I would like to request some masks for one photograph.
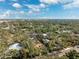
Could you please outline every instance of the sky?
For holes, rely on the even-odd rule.
[[[0,0],[0,19],[79,19],[79,0]]]

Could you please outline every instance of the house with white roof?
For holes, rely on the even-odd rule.
[[[21,47],[20,43],[15,43],[9,46],[9,50],[21,50],[22,49],[22,45]]]

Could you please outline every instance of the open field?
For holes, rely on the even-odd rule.
[[[64,20],[57,20],[59,21],[53,20],[12,20],[14,21],[8,20],[1,20],[0,23],[0,59],[68,59],[72,58],[75,59],[73,58],[79,59],[79,21],[77,20],[68,20],[70,21],[66,20],[68,21]]]

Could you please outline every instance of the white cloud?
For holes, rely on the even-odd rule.
[[[28,13],[31,14],[34,12],[31,10],[29,10]]]
[[[38,5],[25,5],[31,10],[29,11],[30,13],[35,12],[41,12],[39,11],[43,8],[46,8],[46,5],[42,3]]]
[[[18,3],[14,3],[12,6],[16,8],[21,8],[22,6]]]
[[[41,8],[45,8],[47,6],[45,4],[41,3],[40,6]]]
[[[29,8],[33,11],[38,11],[39,13],[40,9],[38,6],[32,5],[28,5],[28,9]]]
[[[10,0],[15,2],[19,0]]]
[[[79,8],[79,0],[40,0],[41,3],[45,3],[49,5],[50,4],[56,4],[61,3],[64,8],[64,9],[75,8]]]
[[[68,4],[65,4],[64,7],[66,9],[77,8],[79,8],[79,0],[72,0],[74,1]]]
[[[0,0],[0,2],[4,2],[6,0]]]
[[[0,14],[0,17],[1,19],[8,18],[8,17],[10,14],[10,10],[8,10],[2,14]]]
[[[40,2],[50,4],[55,3],[56,4],[60,1],[58,0],[40,0]]]
[[[8,10],[4,11],[1,15],[0,13],[0,19],[10,19],[13,18],[11,19],[15,18],[16,19],[25,18],[25,14],[26,15],[29,13],[22,11],[17,11]]]

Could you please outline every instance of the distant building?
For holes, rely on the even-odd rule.
[[[48,35],[44,33],[45,34],[42,34],[44,37]]]
[[[66,33],[70,33],[72,31],[68,30],[64,30],[61,32]]]
[[[22,45],[21,47],[20,43],[15,43],[9,46],[9,50],[21,50],[22,49]]]

